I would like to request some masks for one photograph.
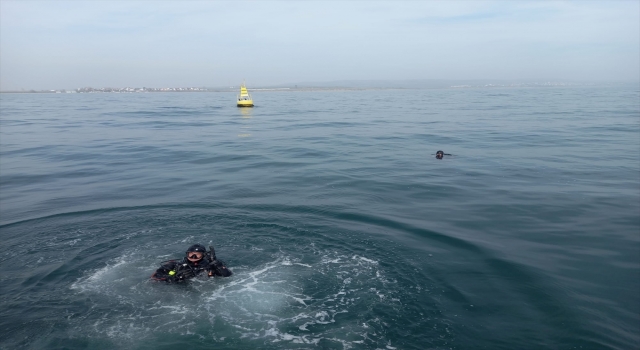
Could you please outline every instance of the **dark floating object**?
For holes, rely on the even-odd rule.
[[[450,156],[452,154],[447,154],[440,150],[439,149],[436,153],[436,158],[439,159],[443,159],[444,155]]]

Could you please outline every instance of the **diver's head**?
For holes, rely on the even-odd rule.
[[[436,158],[438,159],[442,159],[444,155],[444,152],[440,150],[436,152]]]
[[[186,254],[188,260],[192,262],[197,262],[203,259],[204,256],[206,252],[206,248],[203,246],[199,244],[195,244],[193,245],[187,249]]]

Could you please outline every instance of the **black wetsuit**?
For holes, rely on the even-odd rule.
[[[155,280],[164,281],[171,283],[178,283],[183,282],[189,279],[206,272],[209,277],[218,276],[227,277],[232,275],[232,271],[227,268],[223,262],[219,260],[214,260],[212,263],[207,256],[196,262],[191,262],[185,257],[181,261],[175,260],[165,261],[162,266],[155,271],[155,273],[150,277]]]

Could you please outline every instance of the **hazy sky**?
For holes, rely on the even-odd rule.
[[[603,80],[640,80],[640,1],[382,1],[281,1],[277,2],[263,1],[34,1],[0,0],[0,89],[69,89],[87,86],[98,87],[230,86],[246,80],[248,85],[255,86],[302,82],[345,80],[466,79]]]

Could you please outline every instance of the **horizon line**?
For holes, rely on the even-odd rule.
[[[605,84],[609,83],[620,84],[636,84],[640,83],[640,79],[612,80],[588,80],[566,79],[492,79],[487,79],[380,79],[354,80],[312,81],[292,83],[270,84],[261,84],[255,85],[249,90],[264,89],[276,89],[291,88],[295,89],[308,88],[349,88],[353,89],[370,88],[388,88],[392,89],[399,88],[419,88],[422,83],[437,83],[438,86],[421,86],[424,88],[447,87],[443,85],[454,83],[475,83],[483,85],[495,83],[512,84],[523,84],[536,85],[553,83],[554,84]],[[151,87],[146,85],[141,87],[129,86],[114,87],[110,86],[95,87],[89,86],[85,86],[71,89],[67,88],[45,89],[24,88],[16,89],[2,89],[0,92],[44,92],[67,91],[79,91],[85,89],[103,90],[108,89],[149,89],[153,90],[170,89],[216,89],[214,90],[234,89],[240,86],[173,86]],[[403,87],[398,85],[408,84],[412,86]],[[188,91],[170,91],[173,92],[190,92]]]

